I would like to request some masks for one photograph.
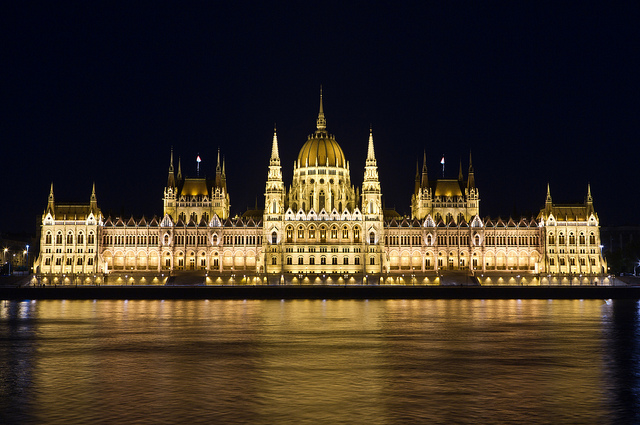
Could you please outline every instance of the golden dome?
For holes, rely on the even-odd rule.
[[[302,167],[309,166],[319,166],[346,167],[346,163],[343,151],[333,137],[326,134],[317,134],[310,135],[307,141],[302,147],[298,156],[298,166]]]

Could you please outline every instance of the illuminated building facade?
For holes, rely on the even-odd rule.
[[[502,220],[479,217],[479,195],[470,156],[466,179],[460,166],[458,179],[429,179],[425,158],[421,173],[417,171],[411,203],[411,217],[403,217],[393,211],[384,210],[374,146],[373,131],[369,131],[362,187],[358,188],[351,183],[350,166],[334,136],[328,133],[321,94],[315,132],[306,139],[294,163],[292,183],[287,188],[283,180],[277,135],[274,129],[265,190],[265,209],[231,218],[224,161],[218,156],[215,179],[183,177],[179,161],[176,173],[172,150],[164,199],[164,216],[150,219],[105,218],[98,207],[94,188],[88,205],[56,205],[52,188],[42,222],[40,254],[35,264],[36,275],[45,282],[71,276],[78,282],[94,282],[109,276],[120,276],[137,283],[163,283],[170,274],[206,274],[208,281],[238,282],[235,276],[253,276],[261,282],[274,275],[281,282],[343,282],[347,280],[403,283],[418,280],[434,284],[445,274],[473,275],[482,283],[516,281],[539,284],[561,282],[595,283],[601,280],[607,269],[601,250],[598,217],[594,210],[590,187],[584,204],[570,205],[553,204],[548,188],[545,205],[537,217]]]

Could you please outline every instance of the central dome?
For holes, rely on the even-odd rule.
[[[328,134],[326,130],[326,121],[323,110],[322,87],[320,89],[320,103],[319,112],[317,120],[317,129],[315,133],[309,136],[299,153],[297,167],[315,166],[346,167],[346,163],[343,151],[333,136]]]
[[[317,133],[310,136],[299,152],[298,159],[298,167],[315,166],[347,167],[343,151],[333,137],[324,133]]]

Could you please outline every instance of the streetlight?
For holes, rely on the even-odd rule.
[[[27,269],[28,275],[30,275],[30,271],[29,256],[29,246],[27,243],[26,248],[26,252],[25,250],[27,262]]]
[[[3,263],[5,264],[7,263],[6,259],[7,251],[8,253],[8,248],[5,247],[3,253]],[[10,274],[10,266],[9,264],[9,269],[8,273]]]

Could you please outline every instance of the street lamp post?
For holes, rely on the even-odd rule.
[[[27,273],[29,277],[30,275],[30,271],[29,254],[29,247],[30,247],[27,243],[26,248],[26,257],[27,263],[26,261]]]

